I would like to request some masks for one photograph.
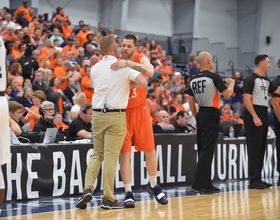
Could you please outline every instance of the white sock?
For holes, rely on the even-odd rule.
[[[129,184],[124,184],[125,192],[130,192],[128,191],[132,192],[131,183],[127,183]]]
[[[0,215],[1,213],[1,208],[0,210]]]
[[[154,188],[157,184],[157,176],[149,176],[150,182],[151,187]]]

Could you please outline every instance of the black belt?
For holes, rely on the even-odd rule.
[[[124,112],[124,109],[107,109],[106,112]],[[104,110],[105,109],[93,109],[93,111],[102,112],[103,114]]]
[[[0,96],[5,96],[5,93],[4,92],[0,92]]]

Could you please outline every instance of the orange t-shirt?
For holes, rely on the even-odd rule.
[[[39,120],[36,120],[34,116],[30,113],[28,113],[29,127],[30,131],[34,131],[33,130],[35,126],[38,121]],[[40,115],[39,111],[39,107],[38,107],[34,105],[30,107],[30,111],[31,110],[35,113],[39,115]]]
[[[127,108],[133,108],[138,106],[142,104],[146,101],[146,88],[141,88],[141,89],[133,87],[130,91],[129,99]],[[140,63],[140,61],[144,56],[134,54],[134,58],[133,62]]]
[[[93,89],[89,89],[90,86],[91,88],[91,84],[90,77],[86,76],[85,75],[81,82],[81,89],[84,94],[85,94],[86,98],[86,102],[87,104],[91,104],[92,102],[92,97],[94,93],[94,90]]]
[[[184,104],[175,105],[177,104],[172,104],[171,107],[172,105],[175,109],[177,113],[178,111],[182,110],[185,110],[184,106],[182,105]]]
[[[80,73],[84,78],[86,76],[85,69],[86,68],[82,68],[80,71]]]
[[[53,76],[59,78],[60,78],[68,75],[69,73],[65,71],[62,67],[57,67],[54,69]],[[68,80],[62,80],[60,87],[60,88],[63,92],[65,90],[67,86]]]
[[[64,40],[65,38],[65,36],[67,33],[71,35],[69,36],[73,36],[73,31],[71,27],[62,25],[61,28],[62,28],[63,36]]]
[[[27,19],[28,19],[29,15],[30,7],[25,8],[24,6],[20,6],[14,13],[14,15],[18,15],[21,11],[24,11],[23,17]]]
[[[10,41],[14,38],[17,38],[17,35],[13,34],[10,34],[8,33],[4,35],[5,39],[5,41]]]
[[[48,62],[49,60],[51,64],[50,69],[54,69],[54,56],[49,57],[49,53],[52,52],[53,54],[54,50],[55,49],[51,48],[43,47],[41,51],[41,55],[39,56],[46,55],[43,57],[47,58]]]
[[[64,112],[63,103],[62,105],[63,99],[61,95],[57,101],[58,109],[59,114],[60,113],[63,114]],[[55,93],[59,92],[58,91],[58,89],[53,87],[52,88]]]
[[[225,114],[225,115],[221,117],[223,118],[219,121],[224,121],[233,120],[235,119],[229,116],[231,115]]]
[[[76,35],[76,39],[80,41],[80,47],[83,47],[84,43],[88,41],[87,40],[86,36],[92,32],[87,31],[85,32],[82,31],[80,32]]]
[[[74,56],[78,56],[78,53],[76,48],[72,46],[68,45],[67,44],[64,48],[63,46],[62,52],[64,55],[65,57],[66,52],[71,51],[76,55]]]
[[[167,74],[171,75],[173,70],[172,71],[172,67],[170,66],[157,66],[155,70],[157,73],[159,68],[163,68],[164,71],[163,72],[164,75],[168,75]]]
[[[15,59],[19,59],[20,57],[20,51],[18,50],[12,50],[11,53],[13,58]],[[15,63],[18,61],[16,60],[13,62]]]

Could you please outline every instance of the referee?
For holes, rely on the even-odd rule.
[[[212,61],[212,56],[207,52],[201,52],[198,57],[198,60],[200,64],[200,72],[194,76],[190,83],[189,105],[193,115],[196,119],[197,123],[197,134],[198,156],[198,160],[193,183],[191,187],[191,191],[202,194],[220,193],[220,189],[212,185],[211,180],[211,165],[219,132],[220,114],[219,106],[220,96],[220,92],[224,97],[229,98],[232,94],[235,81],[230,78],[226,79],[226,83],[229,85],[227,88],[219,74],[209,71],[213,68]],[[195,104],[197,102],[200,108],[197,114]]]
[[[268,93],[280,93],[280,88],[275,85],[276,84],[271,83],[269,79],[263,76],[264,73],[268,71],[271,65],[269,59],[267,55],[257,55],[254,60],[255,66],[255,70],[243,81],[244,103],[246,108],[244,112],[244,120],[245,132],[248,156],[249,164],[249,175],[250,179],[249,188],[256,189],[262,189],[271,187],[272,185],[261,180],[261,172],[263,167],[263,163],[266,146],[268,127],[268,114],[267,110],[268,106]]]

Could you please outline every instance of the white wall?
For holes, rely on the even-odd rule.
[[[196,36],[204,38],[206,37],[210,39],[210,42],[224,42],[227,47],[237,47],[237,23],[235,19],[226,11],[228,10],[232,10],[236,9],[236,0],[200,0],[200,8],[198,26],[196,30]]]
[[[173,19],[172,12],[172,0],[129,0],[128,10],[127,29],[129,31],[149,33],[159,35],[166,35],[171,36],[173,31],[172,26]]]
[[[280,34],[279,17],[280,1],[278,0],[272,0],[268,1],[266,0],[262,0],[261,10],[259,39],[258,43],[259,47],[257,53],[267,54],[271,57],[275,57],[274,58],[276,62],[280,57],[279,49],[280,41]],[[266,44],[266,36],[270,36],[271,37],[271,41],[270,45]]]
[[[1,8],[4,7],[10,8],[10,0],[1,0],[0,5]]]
[[[96,27],[99,21],[100,14],[99,11],[99,0],[72,0],[68,1],[48,0],[49,1],[43,0],[39,0],[39,6],[38,13],[44,13],[48,12],[49,14],[49,18],[51,18],[52,14],[56,9],[59,6],[63,7],[65,11],[65,14],[69,15],[73,25],[78,25],[79,20],[84,20],[85,23],[95,27]],[[51,5],[48,3],[50,1]],[[70,2],[69,4],[67,3]]]

